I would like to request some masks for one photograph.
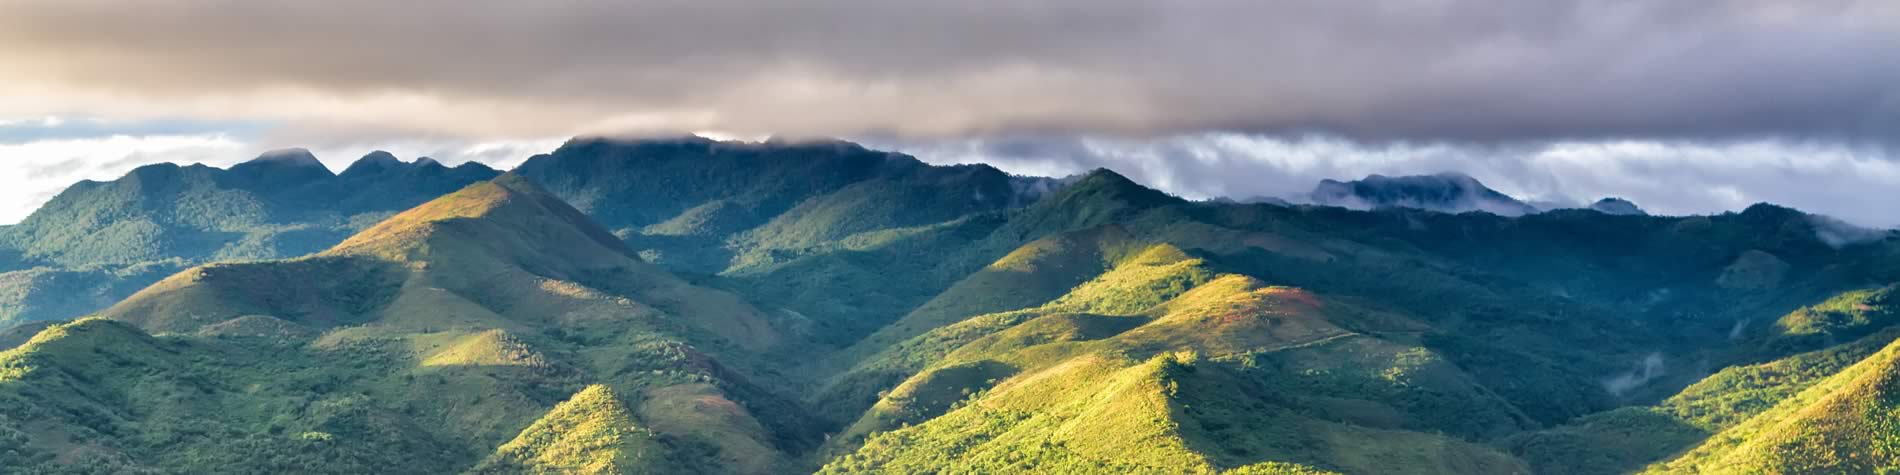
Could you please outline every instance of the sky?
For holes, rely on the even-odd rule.
[[[138,5],[96,0],[0,0],[0,131],[0,223],[14,222],[74,180],[113,178],[140,164],[165,161],[229,165],[274,148],[307,147],[337,170],[369,150],[507,167],[576,135],[709,131],[732,137],[840,136],[942,163],[984,162],[1020,174],[1062,175],[1105,166],[1186,198],[1283,196],[1308,191],[1319,179],[1457,171],[1520,198],[1560,203],[1622,196],[1655,213],[1718,213],[1765,200],[1872,226],[1899,226],[1900,152],[1900,3],[1888,0],[1541,0],[1271,1],[1051,0],[1001,3],[906,0],[464,1],[455,2],[162,0]]]

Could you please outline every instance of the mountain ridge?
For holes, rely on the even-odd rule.
[[[1102,168],[1033,195],[1020,194],[1026,181],[986,166],[940,167],[839,142],[742,144],[683,138],[651,141],[578,140],[525,166],[372,219],[313,254],[231,262],[192,263],[88,320],[0,334],[3,339],[38,330],[26,345],[0,353],[0,439],[0,463],[58,473],[205,470],[408,473],[546,471],[734,473],[865,473],[942,470],[949,461],[990,472],[1457,473],[1603,473],[1745,459],[1755,467],[1849,467],[1810,449],[1817,439],[1875,447],[1882,392],[1854,390],[1890,358],[1895,326],[1891,284],[1900,281],[1900,239],[1849,232],[1818,216],[1768,204],[1714,216],[1617,216],[1586,209],[1506,216],[1393,207],[1364,211],[1334,207],[1186,201]],[[1854,429],[1769,435],[1733,429],[1749,422]],[[395,157],[372,153],[336,177],[382,175]],[[1737,439],[1710,459],[1672,452]],[[209,172],[160,167],[144,172],[158,178]],[[1843,421],[1820,425],[1805,407]],[[407,169],[445,171],[420,160]]]
[[[1538,213],[1538,209],[1509,196],[1491,189],[1468,175],[1452,172],[1444,172],[1439,174],[1390,177],[1377,174],[1369,175],[1363,179],[1343,182],[1330,179],[1322,180],[1307,197],[1311,203],[1362,210],[1384,207],[1408,207],[1455,214],[1464,212],[1479,211],[1510,217]]]

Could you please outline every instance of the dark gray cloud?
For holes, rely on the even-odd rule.
[[[101,0],[0,1],[0,70],[0,114],[185,115],[216,119],[277,120],[309,127],[373,127],[444,135],[530,137],[622,128],[708,129],[744,133],[953,135],[1025,131],[1154,134],[1217,130],[1284,133],[1322,131],[1364,141],[1428,140],[1464,143],[1616,138],[1727,139],[1772,136],[1851,142],[1892,142],[1900,121],[1900,3],[1883,0],[1478,1],[1206,1],[1062,0],[1000,3],[869,0],[604,2],[173,1],[137,5]]]
[[[1027,2],[937,2],[916,0],[464,1],[453,2],[172,0],[134,4],[104,0],[0,0],[0,131],[0,165],[28,164],[33,173],[0,173],[0,188],[42,194],[79,178],[109,178],[138,163],[163,160],[229,163],[268,148],[312,147],[333,167],[374,148],[505,166],[575,133],[662,130],[871,137],[934,161],[987,161],[1019,173],[1059,175],[1106,165],[1162,189],[1192,197],[1280,196],[1307,191],[1320,179],[1460,171],[1526,200],[1576,203],[1617,195],[1664,214],[1720,212],[1764,200],[1831,214],[1859,224],[1900,225],[1900,212],[1869,204],[1900,201],[1900,11],[1900,2],[1885,0],[1537,0],[1211,1],[1055,0]],[[0,192],[0,223],[21,215],[38,201]]]

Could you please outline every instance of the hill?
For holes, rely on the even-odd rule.
[[[200,165],[157,164],[141,167],[118,179],[106,182],[83,181],[66,189],[18,225],[0,228],[0,257],[0,277],[0,322],[72,318],[108,306],[158,279],[200,262],[294,257],[320,251],[384,217],[475,182],[493,178],[500,173],[474,162],[451,169],[428,159],[404,164],[383,151],[368,155],[340,175],[333,174],[305,150],[293,149],[269,152],[227,170]]]
[[[540,463],[598,466],[593,456],[563,452],[603,436],[598,431],[559,435],[533,435],[592,426],[587,422],[562,421],[586,416],[540,415],[556,402],[548,391],[603,383],[620,393],[645,395],[644,404],[672,404],[673,393],[696,401],[772,409],[787,405],[775,355],[790,348],[761,311],[730,293],[695,286],[634,258],[623,244],[577,211],[519,177],[511,175],[470,186],[385,220],[322,253],[298,259],[204,265],[170,277],[100,314],[114,322],[90,321],[158,347],[201,345],[208,351],[250,351],[266,345],[282,365],[220,367],[217,385],[284,371],[306,371],[325,381],[310,398],[359,406],[388,437],[430,441],[439,457],[392,465],[386,472],[435,473],[446,467],[475,467],[481,453],[499,453],[483,469]],[[724,419],[681,427],[662,417],[648,417],[665,447],[668,466],[732,463],[734,473],[755,473],[781,465],[817,434],[803,428],[797,411],[776,410],[757,418],[741,408]],[[298,381],[264,383],[257,398],[236,397],[190,405],[131,391],[121,397],[134,410],[120,416],[145,432],[176,421],[154,419],[155,413],[193,415],[226,425],[225,433],[268,441],[316,442],[364,457],[365,463],[398,454],[402,446],[366,447],[379,440],[326,430],[317,435],[280,434],[245,417],[238,405],[273,404],[272,390],[297,394]],[[171,444],[201,455],[178,460],[134,449],[122,461],[126,467],[181,471],[249,449],[217,445],[222,436]],[[146,371],[159,380],[190,379],[200,364],[157,358]],[[54,462],[73,455],[64,445],[30,437]],[[297,464],[312,452],[259,457],[256,464]],[[37,415],[51,402],[28,394],[20,401]],[[45,349],[30,343],[16,351],[35,359]],[[116,322],[122,321],[161,335],[158,340]],[[353,465],[339,464],[320,471],[350,472]],[[61,424],[35,417],[21,425]],[[57,361],[44,369],[61,372],[67,362]],[[581,391],[582,402],[599,394]],[[525,441],[507,446],[505,436]],[[530,427],[537,416],[548,423]]]
[[[1801,474],[1840,473],[1878,473],[1900,468],[1900,453],[1893,452],[1896,418],[1894,386],[1900,367],[1896,365],[1896,355],[1900,355],[1900,345],[1891,344],[1862,361],[1785,398],[1771,408],[1714,435],[1679,458],[1648,468],[1651,473],[1778,473]]]
[[[653,260],[675,270],[697,273],[742,272],[829,248],[855,235],[948,222],[967,215],[1023,206],[1047,192],[1049,185],[1042,180],[1013,177],[986,165],[932,166],[905,155],[870,150],[844,141],[729,143],[690,136],[670,139],[629,140],[590,138],[572,140],[551,153],[532,157],[514,172],[546,186],[551,192],[590,215]]]
[[[663,471],[669,465],[661,459],[664,449],[653,434],[636,426],[632,415],[606,386],[595,385],[588,387],[555,407],[474,469],[470,473],[543,473],[612,474]]]

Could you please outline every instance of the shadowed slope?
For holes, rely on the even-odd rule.
[[[491,182],[479,183],[397,215],[316,256],[296,260],[206,265],[171,277],[102,313],[106,316],[135,322],[153,331],[184,331],[244,315],[269,315],[318,328],[368,322],[414,329],[485,325],[513,329],[546,324],[582,325],[603,319],[654,318],[666,313],[687,317],[678,321],[754,350],[774,345],[777,338],[760,312],[731,294],[692,286],[629,255],[623,245],[583,215],[523,179],[510,175]]]

